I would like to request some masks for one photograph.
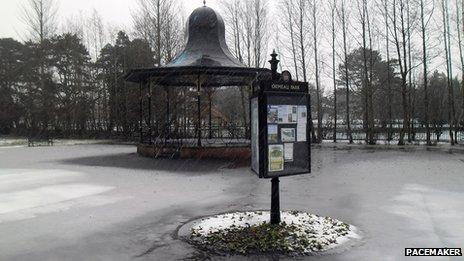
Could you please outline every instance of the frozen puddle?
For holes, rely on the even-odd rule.
[[[342,245],[347,247],[352,246],[353,242],[361,240],[361,234],[356,227],[329,217],[322,217],[307,213],[293,211],[281,213],[281,222],[279,226],[270,226],[269,221],[270,213],[266,211],[255,211],[251,212],[242,212],[228,213],[200,219],[185,225],[179,230],[179,236],[201,249],[206,249],[216,253],[243,254],[260,254],[275,253],[291,255],[315,255],[336,252],[336,248],[340,250]]]
[[[0,172],[0,223],[7,221],[29,218],[33,217],[40,213],[47,213],[65,210],[81,203],[80,199],[84,198],[89,199],[87,205],[99,205],[111,202],[111,199],[100,194],[114,189],[114,187],[83,183],[76,182],[77,177],[81,176],[81,173],[62,170],[32,170],[2,169]],[[93,197],[91,201],[88,197]]]

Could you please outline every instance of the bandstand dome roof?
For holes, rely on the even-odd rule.
[[[216,11],[209,7],[205,6],[197,8],[193,11],[188,20],[187,29],[187,40],[184,50],[177,55],[171,62],[163,66],[152,68],[131,70],[125,77],[126,81],[139,83],[146,81],[150,78],[158,84],[168,86],[195,86],[199,78],[203,86],[209,86],[213,87],[224,86],[232,86],[247,85],[257,78],[265,78],[270,77],[270,70],[262,68],[248,68],[232,55],[226,43],[225,36],[225,27],[223,19]]]

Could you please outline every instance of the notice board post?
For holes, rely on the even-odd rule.
[[[261,81],[254,91],[250,101],[251,113],[251,130],[252,170],[261,178],[271,178],[271,225],[280,223],[279,177],[311,173],[310,162],[310,98],[308,92],[308,83],[292,81],[290,73],[286,70],[279,75],[275,72],[278,61],[274,52],[270,61],[273,72],[273,79]]]

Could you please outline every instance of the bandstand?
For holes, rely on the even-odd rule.
[[[271,78],[271,70],[263,68],[251,68],[247,67],[234,57],[228,49],[225,38],[225,27],[224,22],[220,15],[211,8],[204,6],[193,11],[188,20],[187,31],[187,42],[184,50],[168,64],[160,67],[141,69],[133,69],[125,77],[125,81],[139,84],[139,97],[140,115],[139,124],[140,140],[138,146],[138,153],[144,156],[159,157],[176,157],[187,158],[191,157],[224,158],[234,159],[250,157],[250,138],[249,123],[239,126],[221,116],[221,112],[214,107],[212,100],[212,94],[215,90],[233,87],[246,89],[250,94],[260,81]],[[154,104],[155,98],[158,102],[156,108]]]

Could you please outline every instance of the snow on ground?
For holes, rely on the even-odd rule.
[[[22,146],[27,145],[27,139],[23,138],[0,138],[0,147],[6,146],[10,147],[13,146]]]
[[[293,249],[302,248],[302,253],[308,254],[315,252],[322,252],[342,245],[352,239],[359,239],[362,237],[357,233],[358,229],[356,227],[328,217],[322,217],[308,213],[304,213],[295,211],[285,211],[281,213],[281,224],[291,225],[296,227],[296,231],[291,234],[304,239],[308,242],[312,241],[312,245],[302,246],[298,244],[298,241],[290,240],[291,237],[283,239],[287,242],[289,250]],[[218,215],[211,217],[204,218],[197,222],[191,227],[192,237],[196,241],[204,241],[200,244],[208,244],[203,238],[219,232],[224,233],[227,237],[227,231],[231,229],[241,229],[253,226],[257,227],[264,224],[268,224],[270,220],[270,211],[250,211],[248,212],[237,212]],[[322,247],[319,249],[313,248],[314,244]]]
[[[53,145],[56,146],[80,145],[91,144],[105,144],[112,143],[115,141],[111,140],[105,140],[85,139],[53,139]],[[28,142],[27,138],[0,138],[0,149],[19,147],[26,147],[28,146]]]

